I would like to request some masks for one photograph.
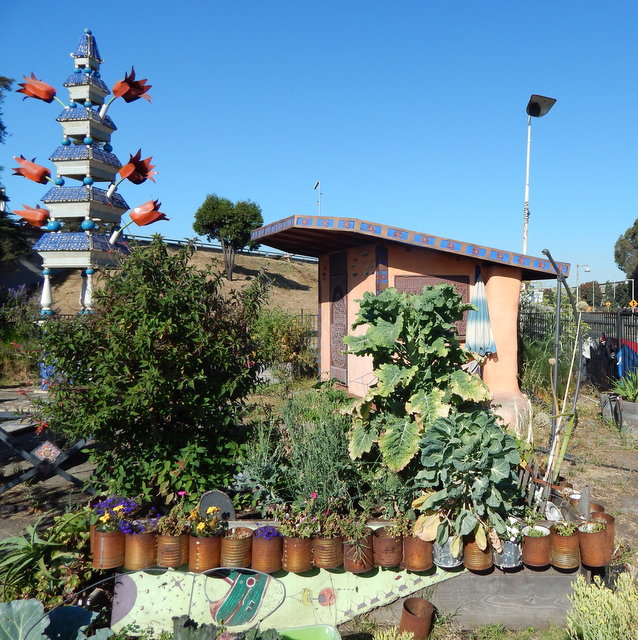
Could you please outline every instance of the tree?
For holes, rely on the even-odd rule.
[[[233,203],[225,198],[221,198],[214,194],[209,194],[196,212],[193,228],[197,234],[206,236],[210,240],[218,240],[221,244],[223,253],[226,276],[228,280],[232,280],[236,252],[246,247],[254,251],[259,245],[250,239],[251,231],[263,224],[263,219],[260,206],[250,200]]]
[[[579,293],[580,299],[585,300],[588,304],[594,308],[597,306],[600,307],[604,302],[602,290],[600,284],[596,281],[590,281],[579,285]]]
[[[614,256],[616,264],[625,274],[627,278],[631,278],[638,279],[638,218],[629,229],[627,229],[624,234],[619,237],[614,248]]]

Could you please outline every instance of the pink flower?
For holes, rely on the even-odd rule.
[[[316,499],[318,497],[318,493],[317,492],[313,492],[310,494],[310,498],[312,499]]]
[[[184,496],[188,495],[188,492],[184,491],[178,491],[177,494],[179,496]]]

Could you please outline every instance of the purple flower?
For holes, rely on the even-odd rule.
[[[267,525],[254,530],[254,536],[268,540],[277,537],[281,537],[281,533],[274,527],[269,525]]]

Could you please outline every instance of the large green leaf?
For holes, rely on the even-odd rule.
[[[350,456],[353,460],[359,458],[365,453],[370,452],[372,446],[378,439],[378,431],[372,422],[366,421],[359,418],[353,420],[353,425],[350,433],[348,449]]]
[[[502,459],[494,459],[492,465],[490,472],[490,480],[495,483],[497,483],[506,478],[510,475],[510,465],[506,460]]]
[[[418,370],[416,366],[408,368],[399,366],[396,364],[382,364],[376,372],[377,378],[376,391],[380,397],[389,397],[392,393],[400,391],[400,389],[408,385]]]
[[[381,435],[379,439],[379,445],[384,461],[392,471],[401,471],[416,454],[419,448],[420,426],[408,417],[400,418],[389,414],[385,419],[385,430]]]
[[[450,409],[450,405],[443,402],[444,395],[444,391],[437,388],[429,390],[418,389],[409,399],[405,407],[406,411],[411,414],[416,414],[420,416],[423,426],[426,430],[434,423],[437,418],[446,417],[449,413]]]
[[[395,322],[389,322],[380,318],[376,324],[370,326],[367,333],[374,347],[390,349],[396,349],[398,339],[399,339],[403,325],[402,317],[400,315]]]
[[[458,396],[467,401],[478,402],[487,401],[491,399],[491,395],[485,383],[477,376],[461,370],[456,370],[450,376],[450,392]]]
[[[48,640],[44,632],[48,624],[42,603],[34,599],[0,603],[0,640]]]

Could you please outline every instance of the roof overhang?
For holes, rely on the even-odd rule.
[[[352,218],[295,215],[261,227],[253,231],[251,235],[252,240],[288,253],[318,257],[324,254],[370,243],[376,240],[420,247],[434,251],[448,253],[520,269],[524,280],[554,279],[557,275],[549,259],[535,257],[442,237]],[[556,263],[565,277],[569,275],[570,267],[569,263]]]

